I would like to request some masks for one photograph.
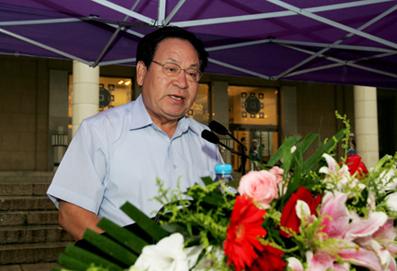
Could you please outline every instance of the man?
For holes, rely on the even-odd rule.
[[[245,145],[245,141],[246,141],[245,137],[242,137],[240,140],[241,144],[238,145],[238,151],[240,154],[240,165],[238,169],[238,172],[241,172],[243,176],[246,172],[246,163],[247,159],[246,152],[247,149]],[[242,154],[244,155],[241,155]]]
[[[137,50],[136,81],[142,88],[142,93],[134,102],[105,111],[83,121],[68,149],[60,165],[48,190],[48,195],[59,208],[59,222],[76,240],[81,239],[86,228],[102,232],[96,225],[101,217],[106,217],[123,226],[134,222],[118,208],[128,200],[149,215],[153,215],[162,206],[152,198],[157,195],[156,177],[164,182],[166,188],[174,188],[178,186],[183,190],[195,183],[201,182],[200,176],[213,176],[214,165],[221,160],[217,147],[201,138],[201,131],[207,127],[184,116],[195,100],[201,73],[207,64],[207,54],[201,42],[191,33],[178,27],[163,27],[147,35],[140,41]]]

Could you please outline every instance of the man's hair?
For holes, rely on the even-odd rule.
[[[200,70],[203,72],[208,62],[208,55],[201,40],[196,37],[193,33],[179,27],[171,26],[167,26],[158,29],[146,35],[139,41],[137,49],[136,58],[136,63],[143,61],[146,67],[150,66],[159,43],[165,39],[170,38],[177,38],[188,41],[195,49],[198,55],[200,62]]]

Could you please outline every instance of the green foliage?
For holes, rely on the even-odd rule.
[[[120,263],[124,266],[129,266],[133,265],[137,257],[144,246],[148,244],[147,242],[138,237],[135,233],[125,229],[104,218],[97,225],[107,231],[107,236],[96,233],[88,229],[84,234],[83,239],[88,242],[108,256],[110,260],[103,259],[103,257],[74,245],[68,246],[60,256],[58,261],[60,265],[70,270],[83,271],[91,269],[101,271],[105,270],[114,271],[121,271],[123,268]],[[130,203],[126,203],[121,208],[124,212],[155,240],[159,240],[163,237],[170,234],[158,224],[152,220]]]
[[[175,200],[166,204],[160,214],[160,221],[165,229],[173,228],[184,234],[185,240],[187,244],[193,244],[199,242],[206,248],[210,244],[221,244],[225,238],[226,234],[226,228],[229,222],[229,216],[234,204],[234,195],[227,192],[222,183],[210,181],[211,183],[207,182],[206,186],[194,185],[189,188],[185,194],[176,191],[165,193],[161,192],[162,198],[157,198],[162,202],[166,199],[173,199]],[[162,189],[162,184],[159,188]]]
[[[309,134],[303,138],[296,136],[288,137],[275,154],[270,159],[264,168],[269,168],[278,164],[284,171],[283,182],[281,192],[285,192],[284,196],[278,201],[280,205],[276,207],[282,207],[285,203],[285,202],[299,186],[304,186],[312,190],[315,190],[319,184],[317,171],[323,163],[321,160],[324,153],[334,153],[338,143],[342,140],[346,133],[347,132],[343,129],[332,138],[322,143],[318,143],[313,153],[309,156],[307,152],[313,144],[319,141],[319,136],[316,134]]]
[[[119,271],[124,270],[120,266],[102,258],[102,257],[78,247],[71,245],[69,245],[65,250],[59,257],[58,262],[63,266],[71,270],[82,271],[86,270],[93,264],[98,267],[104,268],[110,271]]]
[[[213,266],[217,266],[218,270],[227,270],[224,263],[214,251],[215,246],[221,247],[226,237],[226,232],[235,200],[235,195],[228,190],[222,182],[214,182],[210,177],[201,178],[205,185],[194,185],[182,193],[179,186],[171,190],[165,188],[161,181],[157,180],[159,191],[155,199],[163,205],[155,220],[151,219],[133,205],[127,202],[120,208],[143,230],[152,238],[153,244],[173,232],[179,232],[183,234],[187,246],[201,244],[207,253],[208,259],[213,261]],[[307,240],[314,240],[315,225],[305,230],[305,239],[292,245],[284,238],[280,237],[279,228],[282,207],[299,186],[304,186],[314,191],[322,191],[322,185],[319,181],[318,170],[323,163],[322,154],[334,152],[338,143],[342,142],[346,151],[348,146],[347,136],[350,128],[345,117],[337,116],[343,120],[347,129],[343,129],[328,141],[320,142],[318,134],[310,134],[304,137],[294,136],[286,138],[284,142],[263,168],[266,169],[277,165],[284,169],[283,186],[280,190],[280,198],[272,208],[268,210],[265,219],[264,226],[267,230],[266,239],[261,241],[289,252],[294,251],[304,251],[306,248],[317,244],[308,244]],[[106,219],[102,219],[98,226],[106,231],[106,236],[87,230],[84,235],[84,239],[115,260],[107,260],[95,254],[75,246],[69,246],[59,258],[59,262],[62,266],[71,270],[110,271],[120,271],[127,266],[131,266],[144,247],[151,243],[142,239],[134,233],[121,227]],[[370,179],[370,184],[376,186],[375,182],[380,176],[375,173]],[[396,164],[396,157],[391,160],[382,161],[382,169],[387,163]],[[309,155],[309,149],[316,149]]]
[[[342,162],[345,162],[346,156],[347,158],[347,153],[349,149],[350,143],[351,126],[349,121],[346,115],[340,115],[337,111],[335,112],[336,118],[342,122],[345,128],[343,129],[344,135],[341,140],[341,146],[344,151],[344,154],[342,158]]]
[[[137,257],[136,255],[125,248],[116,242],[102,235],[100,235],[89,229],[87,229],[84,234],[84,239],[101,250],[108,255],[123,263],[127,265],[132,265],[135,261]]]
[[[126,214],[130,217],[146,232],[153,238],[156,242],[160,240],[164,237],[168,236],[169,233],[162,228],[147,216],[141,211],[129,202],[126,202],[126,203],[122,205],[120,209]]]
[[[148,243],[134,234],[127,230],[123,228],[121,228],[116,224],[109,220],[105,218],[104,218],[98,223],[98,227],[99,227],[107,232],[106,233],[116,240],[121,244],[122,244],[133,251],[134,252],[139,255],[141,252],[144,246],[148,245]]]

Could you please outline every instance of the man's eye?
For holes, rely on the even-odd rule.
[[[190,76],[194,78],[196,78],[198,75],[198,71],[192,70],[188,70],[187,72],[189,75]]]
[[[166,66],[165,68],[167,72],[172,73],[177,73],[178,72],[178,68],[176,67],[170,66]]]

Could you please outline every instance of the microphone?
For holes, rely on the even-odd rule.
[[[227,128],[220,123],[214,120],[212,120],[208,125],[211,130],[221,135],[228,135],[230,134]]]
[[[223,135],[227,135],[231,137],[231,139],[232,139],[245,149],[246,149],[245,145],[235,137],[233,135],[225,126],[218,122],[214,120],[212,120],[208,125],[211,130],[218,134]]]
[[[225,148],[231,152],[240,156],[244,156],[248,158],[246,155],[247,154],[241,153],[239,152],[234,150],[225,144],[220,141],[218,136],[214,133],[206,129],[202,131],[201,136],[203,138],[209,142],[213,143],[214,144],[223,146]]]

